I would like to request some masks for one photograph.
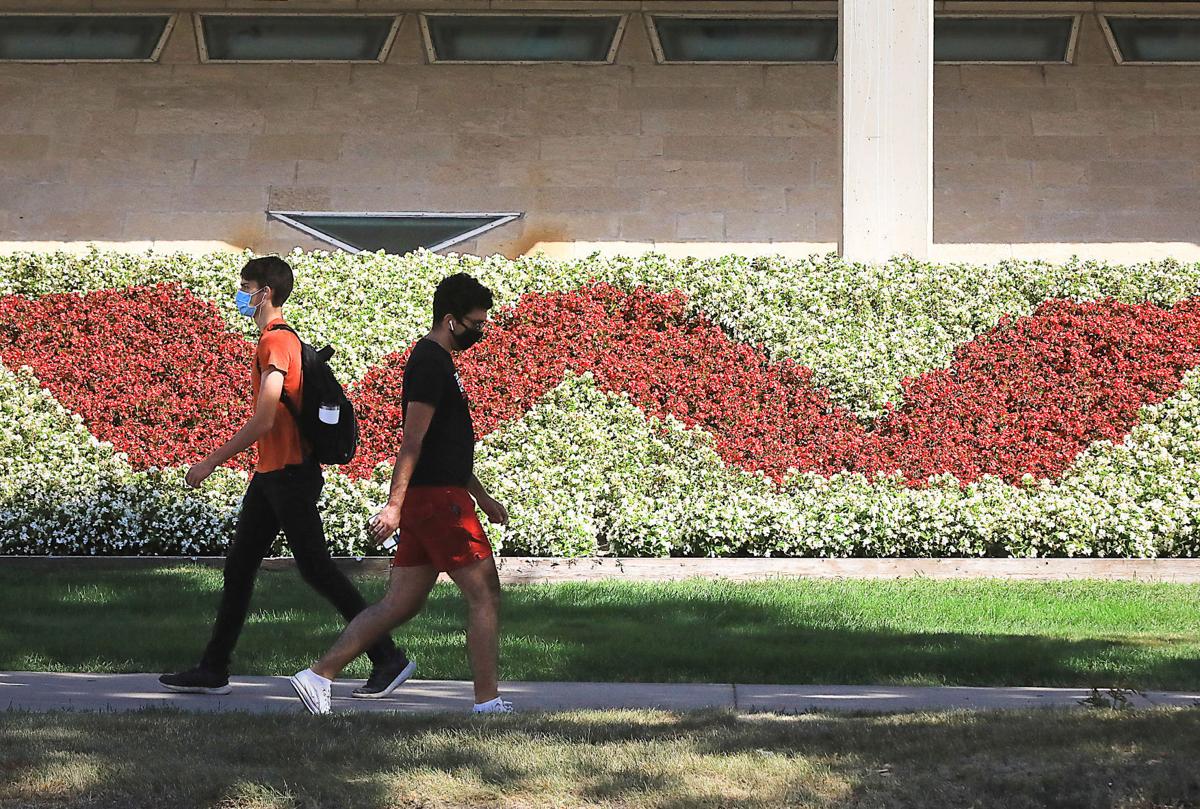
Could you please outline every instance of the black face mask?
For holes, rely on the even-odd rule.
[[[463,325],[462,330],[452,331],[452,339],[458,351],[464,351],[475,345],[484,337],[484,333],[480,330],[468,328]]]

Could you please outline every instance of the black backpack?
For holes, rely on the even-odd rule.
[[[339,465],[348,463],[355,455],[359,438],[358,424],[353,406],[328,364],[335,351],[330,345],[318,351],[301,339],[294,329],[284,324],[271,326],[269,331],[285,330],[296,336],[301,346],[302,400],[299,407],[284,394],[282,400],[295,419],[300,432],[311,446],[315,458],[320,464]]]

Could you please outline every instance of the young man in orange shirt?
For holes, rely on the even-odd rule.
[[[255,444],[260,457],[244,498],[233,541],[228,548],[224,572],[224,586],[212,636],[197,668],[160,677],[161,684],[170,691],[210,694],[229,694],[228,671],[232,653],[245,621],[257,572],[282,528],[303,579],[332,603],[348,622],[367,606],[362,596],[333,562],[326,544],[318,501],[324,482],[320,465],[313,459],[287,403],[300,407],[303,386],[300,339],[285,326],[282,309],[294,286],[291,267],[279,257],[271,256],[251,259],[242,270],[236,302],[242,315],[253,318],[261,333],[251,378],[255,406],[253,416],[231,439],[188,470],[186,483],[198,488],[215,469]],[[366,650],[374,666],[371,678],[353,696],[368,698],[384,697],[411,676],[416,667],[385,633]]]
[[[298,695],[313,714],[331,711],[331,684],[345,666],[376,639],[420,613],[440,573],[445,571],[463,593],[468,607],[467,650],[474,679],[475,713],[509,713],[513,705],[500,697],[498,689],[498,647],[500,586],[493,552],[475,510],[476,503],[492,523],[503,524],[509,519],[505,507],[489,495],[473,472],[475,437],[468,397],[452,358],[483,338],[493,300],[491,292],[473,277],[461,272],[444,279],[434,293],[432,330],[412,348],[405,370],[402,389],[403,435],[392,478],[388,503],[370,522],[370,534],[378,543],[398,535],[388,592],[383,599],[355,618],[321,660],[290,679]]]

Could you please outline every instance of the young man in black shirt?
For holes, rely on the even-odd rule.
[[[434,329],[414,346],[405,369],[402,398],[403,437],[392,478],[388,504],[370,520],[370,535],[379,543],[399,532],[388,591],[383,600],[358,614],[320,662],[290,678],[294,689],[312,713],[329,713],[332,681],[353,658],[395,627],[418,615],[440,572],[446,572],[459,587],[468,604],[467,650],[474,678],[475,713],[511,713],[512,705],[498,694],[498,620],[500,587],[492,550],[474,509],[476,503],[492,523],[504,524],[508,517],[505,508],[488,494],[473,473],[474,434],[468,399],[453,361],[453,353],[467,350],[482,338],[493,299],[490,291],[471,276],[461,273],[442,280],[434,294]]]

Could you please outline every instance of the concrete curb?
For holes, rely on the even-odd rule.
[[[523,712],[594,709],[658,709],[678,711],[708,709],[785,713],[817,711],[887,713],[954,710],[1006,710],[1036,708],[1075,708],[1092,693],[1089,688],[1005,688],[787,685],[503,682],[501,692]],[[233,677],[234,692],[224,696],[172,694],[161,689],[156,674],[103,674],[0,672],[0,709],[40,712],[56,710],[115,711],[168,708],[197,712],[305,713],[285,677]],[[385,700],[358,700],[349,696],[360,680],[339,680],[334,687],[334,712],[469,712],[472,702],[471,683],[461,681],[410,681]],[[1141,696],[1126,692],[1132,707],[1191,707],[1200,703],[1200,690],[1193,692],[1146,692]]]
[[[861,559],[795,558],[634,558],[596,557],[577,559],[522,557],[501,557],[497,559],[503,584],[523,584],[620,580],[649,582],[693,579],[749,581],[783,578],[835,578],[898,579],[902,578],[965,579],[993,578],[1034,581],[1111,580],[1200,584],[1200,559],[1045,559],[881,558]],[[0,568],[35,571],[54,569],[117,570],[162,568],[187,564],[221,567],[224,557],[56,557],[0,556]],[[352,572],[386,575],[391,561],[386,557],[338,558],[339,567]],[[265,570],[294,570],[292,558],[274,558],[264,561]]]

